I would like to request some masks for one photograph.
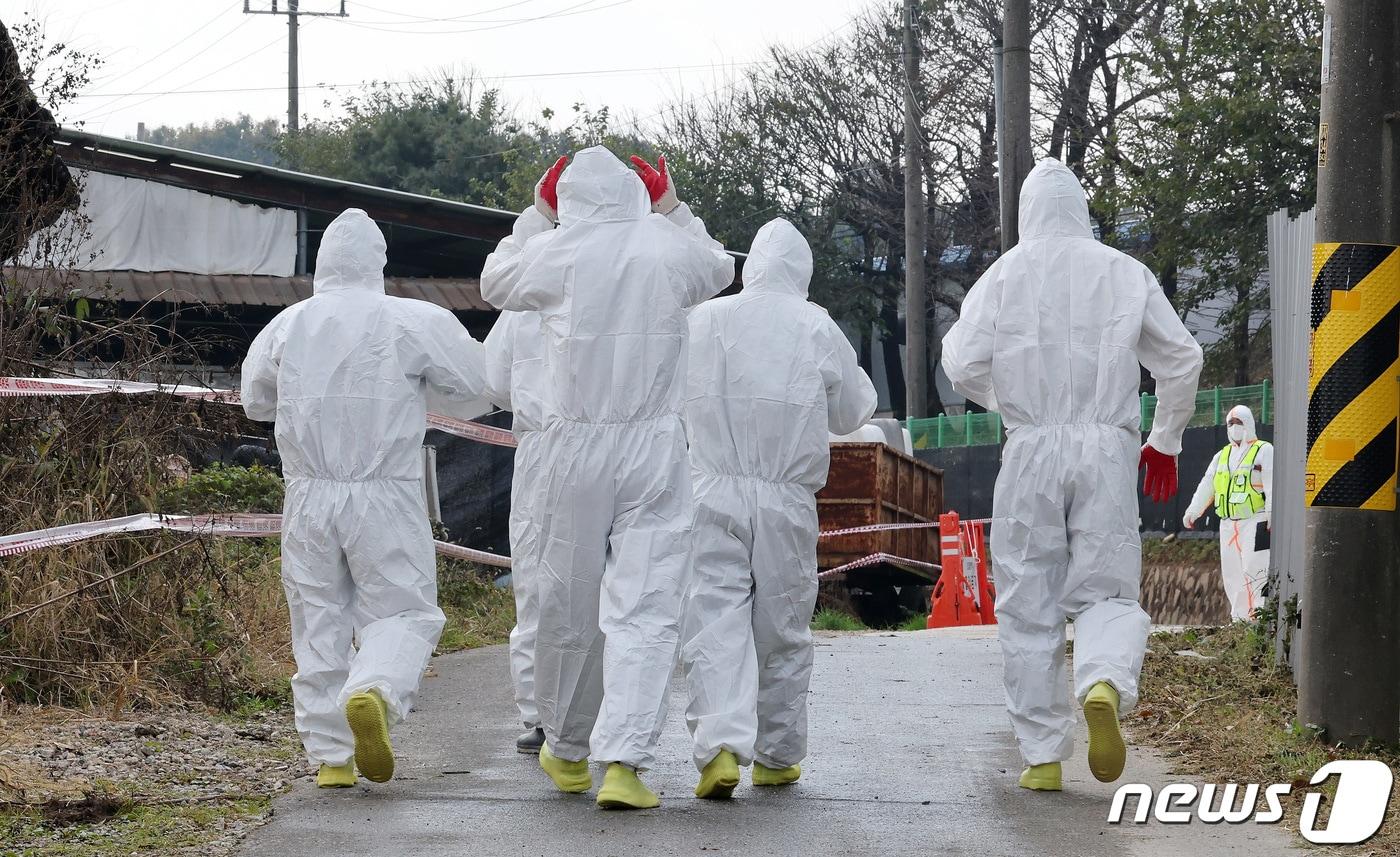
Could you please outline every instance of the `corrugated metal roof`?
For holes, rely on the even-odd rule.
[[[320,187],[328,190],[351,191],[407,203],[428,209],[467,213],[484,221],[501,224],[507,231],[519,213],[447,199],[363,184],[187,150],[96,134],[70,127],[62,127],[56,138],[60,144],[87,147],[128,157],[142,158],[178,167],[191,168],[233,178],[260,176],[297,184]]]
[[[68,271],[62,273],[62,284],[52,279],[57,272],[6,267],[5,274],[22,280],[35,277],[49,278],[51,288],[64,288],[85,297],[138,303],[157,302],[230,306],[287,306],[312,295],[312,278],[304,275],[288,278],[246,275],[208,275],[166,271],[154,272],[132,271]],[[479,280],[474,278],[412,278],[390,277],[385,280],[387,294],[427,301],[454,311],[496,311],[481,297]]]

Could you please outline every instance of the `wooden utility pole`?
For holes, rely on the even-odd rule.
[[[915,95],[919,78],[918,41],[916,26],[917,0],[905,0],[904,41],[904,126],[905,232],[906,400],[906,419],[927,418],[928,358],[926,334],[927,318],[925,287],[926,208],[923,183],[921,114]]]
[[[1000,141],[998,170],[1002,253],[1008,252],[1018,241],[1018,218],[1020,189],[1032,166],[1030,135],[1030,19],[1029,0],[1005,0],[1002,39],[996,50],[1001,69],[997,117]]]
[[[1326,0],[1324,20],[1315,240],[1313,258],[1311,370],[1304,494],[1307,503],[1298,722],[1320,728],[1328,742],[1357,747],[1371,740],[1393,745],[1400,736],[1400,535],[1396,527],[1397,419],[1400,415],[1400,210],[1400,52],[1400,3],[1365,0]]]
[[[287,0],[287,7],[285,11],[279,9],[278,0],[271,0],[271,9],[257,10],[251,8],[251,0],[244,0],[244,14],[257,14],[286,15],[288,22],[288,103],[287,133],[294,134],[299,130],[299,61],[298,40],[299,16],[322,17],[348,17],[345,6],[345,0],[341,0],[339,12],[304,12],[300,10],[300,0]]]

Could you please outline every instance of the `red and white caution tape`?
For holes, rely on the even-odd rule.
[[[819,532],[818,538],[826,538],[863,533],[901,530],[938,528],[941,524],[936,521],[911,523],[867,525]],[[980,524],[985,525],[991,524],[992,518],[959,521],[962,525]]]
[[[111,520],[68,525],[0,537],[0,556],[8,556],[108,535],[163,530],[170,530],[198,534],[237,537],[267,537],[280,535],[282,519],[281,514],[243,514],[164,516],[152,514],[139,514]],[[510,568],[510,558],[441,541],[434,541],[437,552],[446,556],[502,568]]]
[[[187,385],[168,385],[107,379],[58,379],[11,377],[0,377],[0,397],[59,396],[96,395],[113,393],[126,394],[141,394],[158,393],[190,398],[236,403],[238,399],[238,392]]]
[[[515,437],[510,430],[485,425],[471,420],[465,420],[429,413],[427,423],[429,428],[457,436],[499,446],[514,447],[518,444]]]
[[[817,538],[825,538],[864,533],[916,529],[936,528],[940,526],[939,521],[910,523],[867,525],[820,532]]]
[[[817,579],[824,579],[839,574],[862,568],[880,564],[891,564],[909,571],[920,572],[941,571],[941,565],[900,557],[882,552],[871,555],[819,573]]]
[[[100,522],[74,524],[0,537],[0,556],[7,556],[44,548],[81,541],[103,535],[138,532],[160,529],[161,525],[156,517],[148,514],[139,514]]]
[[[158,393],[230,404],[239,404],[240,391],[184,385],[168,385],[107,379],[63,379],[0,377],[0,397],[41,396],[70,396],[112,394],[141,394]],[[489,426],[470,420],[459,419],[438,414],[428,414],[428,427],[453,435],[498,446],[516,447],[516,439],[509,430]]]

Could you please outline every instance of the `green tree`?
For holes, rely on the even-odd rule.
[[[604,146],[626,163],[632,154],[640,155],[653,163],[660,152],[656,146],[639,134],[625,132],[616,127],[611,111],[607,106],[594,109],[580,102],[572,105],[573,119],[566,127],[556,130],[550,125],[557,117],[556,111],[547,108],[534,120],[514,132],[510,149],[502,154],[501,162],[504,166],[504,206],[517,211],[532,203],[536,184],[547,169],[561,156],[569,156],[585,148],[597,145]]]
[[[362,94],[346,98],[333,119],[311,122],[295,135],[284,136],[277,148],[286,165],[293,169],[383,187],[488,205],[502,205],[507,199],[505,157],[516,145],[520,132],[495,89],[480,89],[471,77],[464,80],[446,75],[402,86],[381,83]]]
[[[198,125],[191,123],[180,127],[160,126],[150,131],[147,141],[154,144],[184,149],[217,156],[274,166],[282,165],[277,151],[282,135],[281,127],[277,119],[269,118],[258,121],[246,114],[240,114],[234,119],[220,118],[211,123]]]
[[[1174,5],[1133,69],[1134,85],[1152,85],[1160,94],[1129,111],[1107,153],[1125,174],[1118,205],[1145,213],[1145,261],[1156,270],[1181,310],[1194,308],[1210,300],[1227,306],[1219,321],[1225,335],[1207,354],[1207,378],[1216,383],[1248,384],[1268,374],[1268,328],[1252,331],[1251,316],[1268,307],[1266,217],[1281,206],[1302,211],[1315,201],[1315,122],[1319,111],[1321,4],[1315,0],[1193,0]]]

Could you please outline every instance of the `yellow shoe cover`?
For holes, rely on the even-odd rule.
[[[1126,748],[1120,729],[1118,717],[1119,695],[1113,687],[1105,682],[1098,682],[1088,693],[1083,704],[1083,710],[1089,733],[1088,752],[1088,764],[1093,775],[1101,782],[1113,782],[1122,775],[1126,760]]]
[[[543,744],[539,756],[539,765],[550,777],[559,790],[566,793],[581,793],[589,791],[593,786],[587,758],[577,761],[568,761],[557,758],[550,752],[548,744]]]
[[[778,786],[787,785],[795,782],[800,778],[801,772],[800,765],[794,765],[779,769],[770,768],[757,762],[753,765],[752,780],[754,786]]]
[[[348,763],[342,766],[321,765],[317,775],[317,784],[319,788],[344,788],[353,787],[356,782],[354,764]]]
[[[730,799],[739,782],[740,777],[736,754],[727,750],[722,750],[702,769],[700,781],[695,790],[696,797],[704,799]]]
[[[354,737],[355,751],[355,763],[362,775],[370,781],[380,783],[390,780],[394,772],[394,759],[388,733],[386,705],[377,692],[367,691],[354,694],[347,700],[345,714]]]
[[[642,783],[633,769],[618,763],[610,763],[606,771],[603,784],[598,793],[596,802],[599,807],[605,809],[644,809],[658,807],[660,802],[656,794]]]
[[[1047,791],[1062,791],[1062,776],[1061,763],[1057,762],[1028,766],[1021,775],[1019,783],[1021,787],[1032,790]]]

